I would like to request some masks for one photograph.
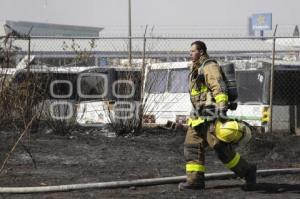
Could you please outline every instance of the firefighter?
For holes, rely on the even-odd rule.
[[[237,153],[233,148],[233,143],[237,143],[241,141],[248,142],[251,137],[251,129],[242,122],[227,119],[226,115],[228,103],[228,94],[225,82],[221,72],[221,68],[215,60],[209,59],[205,43],[201,41],[196,41],[191,44],[190,53],[193,65],[191,67],[190,80],[190,96],[194,111],[188,121],[189,126],[184,143],[184,154],[186,161],[185,165],[187,178],[185,182],[180,183],[178,186],[180,190],[191,189],[205,189],[204,175],[205,169],[205,149],[208,145],[215,151],[218,157],[226,167],[234,172],[238,176],[245,179],[244,189],[253,189],[256,183],[256,165],[250,164]]]

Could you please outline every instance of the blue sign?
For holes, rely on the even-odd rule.
[[[270,13],[264,13],[260,14],[256,14],[252,15],[251,22],[252,20],[252,29],[255,30],[272,30],[272,14]]]

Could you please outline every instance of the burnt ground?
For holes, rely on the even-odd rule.
[[[30,141],[31,151],[37,167],[35,168],[31,158],[20,144],[11,157],[3,173],[0,177],[0,186],[35,186],[114,181],[122,180],[184,175],[183,143],[185,131],[181,130],[173,131],[154,129],[145,132],[139,136],[125,138],[121,137],[114,138],[105,136],[100,130],[90,130],[82,132],[73,132],[71,136],[61,136],[53,134],[39,133],[31,134]],[[142,187],[136,187],[113,189],[87,189],[78,191],[30,194],[1,194],[0,199],[11,198],[45,198],[49,199],[54,198],[66,199],[71,198],[300,198],[300,175],[278,175],[266,177],[259,177],[257,190],[249,192],[243,191],[240,186],[244,183],[239,179],[206,181],[206,191],[179,191],[176,184],[161,185]],[[238,150],[246,158],[257,164],[259,169],[273,168],[300,167],[300,138],[286,134],[282,134],[274,136],[266,136],[255,139],[247,148]],[[216,157],[212,150],[207,151],[207,165],[208,172],[216,172],[227,171]],[[12,132],[2,131],[0,137],[1,160],[3,160],[8,149],[16,141],[11,138]],[[27,141],[22,142],[27,145]]]

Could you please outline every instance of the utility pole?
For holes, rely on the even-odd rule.
[[[131,32],[131,0],[128,0],[128,27],[129,25],[128,30],[128,37],[129,41],[128,50],[128,58],[129,66],[132,66],[132,42],[131,35],[132,37]]]
[[[269,132],[272,133],[273,129],[273,104],[274,82],[274,78],[275,62],[276,48],[275,50],[276,44],[276,35],[278,24],[276,24],[275,29],[273,35],[273,41],[272,58],[271,70],[270,87],[270,98],[269,121]]]

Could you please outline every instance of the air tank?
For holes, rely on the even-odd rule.
[[[228,63],[226,64],[222,64],[221,66],[223,78],[224,78],[228,91],[229,102],[230,102],[229,106],[236,106],[234,102],[237,100],[238,96],[237,84],[236,79],[235,71],[235,67],[233,63]],[[231,108],[235,108],[233,107],[228,107]]]

